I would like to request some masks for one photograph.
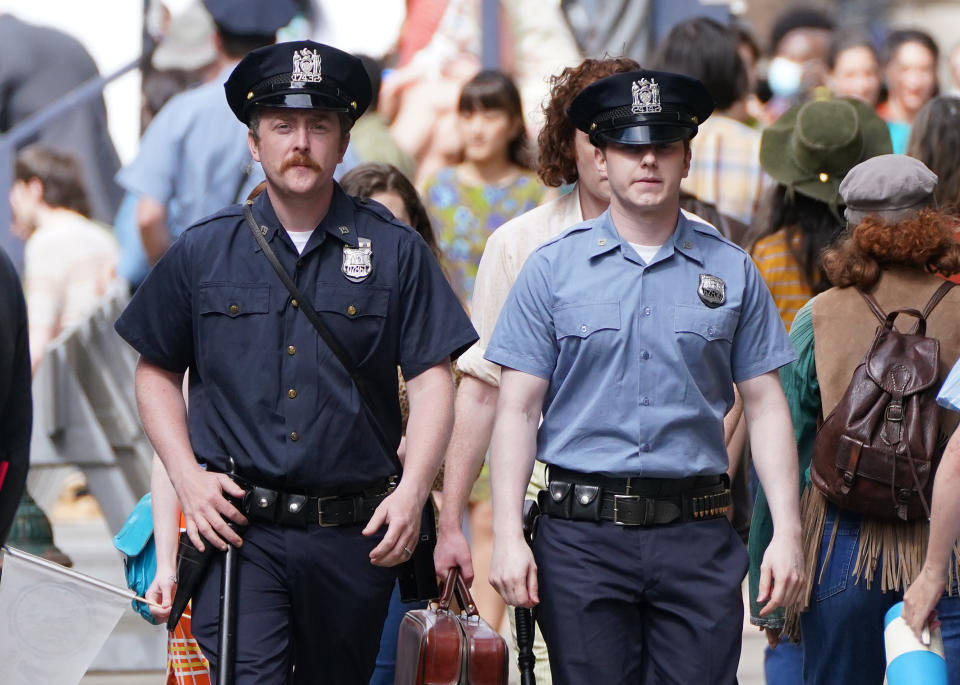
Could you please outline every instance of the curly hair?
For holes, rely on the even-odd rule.
[[[578,180],[574,144],[575,127],[567,115],[567,110],[573,100],[585,87],[598,80],[614,74],[641,69],[640,64],[627,57],[607,58],[598,59],[588,58],[575,67],[566,67],[558,74],[551,77],[549,101],[544,105],[545,121],[538,137],[539,158],[538,163],[538,175],[547,186],[556,187]]]
[[[823,268],[832,285],[840,287],[855,286],[865,290],[872,288],[879,279],[882,270],[889,267],[902,266],[925,270],[945,277],[960,272],[960,244],[955,240],[956,220],[941,212],[924,208],[908,219],[890,225],[876,216],[869,216],[823,253]]]

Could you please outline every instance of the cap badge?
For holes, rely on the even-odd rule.
[[[349,281],[356,283],[364,281],[372,272],[372,241],[367,238],[358,237],[358,247],[354,248],[348,245],[343,246],[342,272]]]
[[[715,308],[721,306],[725,301],[725,282],[720,278],[716,276],[707,274],[700,274],[699,279],[698,296],[705,305],[711,308]]]
[[[322,80],[321,69],[321,58],[316,50],[311,51],[307,48],[303,48],[302,50],[293,52],[293,71],[291,77],[291,81],[296,82],[319,82]]]
[[[633,114],[650,113],[658,113],[662,111],[660,99],[660,90],[659,85],[653,79],[649,80],[643,78],[638,81],[634,81],[632,85],[632,96],[633,100],[631,110]]]

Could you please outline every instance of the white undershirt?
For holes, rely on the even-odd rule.
[[[302,254],[307,243],[316,229],[312,229],[308,231],[286,231],[297,249],[299,254]]]
[[[628,242],[643,260],[647,265],[660,249],[661,245],[643,245],[631,242]]]

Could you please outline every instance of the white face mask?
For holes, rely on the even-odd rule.
[[[784,98],[792,96],[799,92],[803,74],[803,65],[783,57],[776,57],[769,63],[767,79],[769,87],[775,96]]]

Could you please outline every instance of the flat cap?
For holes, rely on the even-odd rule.
[[[371,83],[362,63],[357,57],[327,45],[305,40],[280,43],[253,50],[240,61],[224,85],[228,104],[238,119],[248,124],[251,108],[255,105],[283,108],[313,109],[343,112],[353,121],[359,118],[370,104],[372,98]]]
[[[845,216],[849,224],[858,225],[867,215],[877,215],[889,223],[902,221],[920,209],[935,206],[934,192],[938,181],[937,175],[916,158],[898,154],[884,154],[869,159],[853,167],[847,174],[839,186],[840,195],[846,205]]]
[[[639,145],[665,143],[691,138],[696,134],[698,127],[713,111],[714,103],[708,91],[699,80],[685,75],[659,71],[638,70],[617,74],[595,81],[578,94],[569,107],[568,114],[576,127],[591,136],[591,142],[605,141],[628,145]]]
[[[233,34],[240,35],[273,35],[279,29],[289,24],[297,13],[299,8],[294,0],[204,0],[204,4],[217,26]]]

